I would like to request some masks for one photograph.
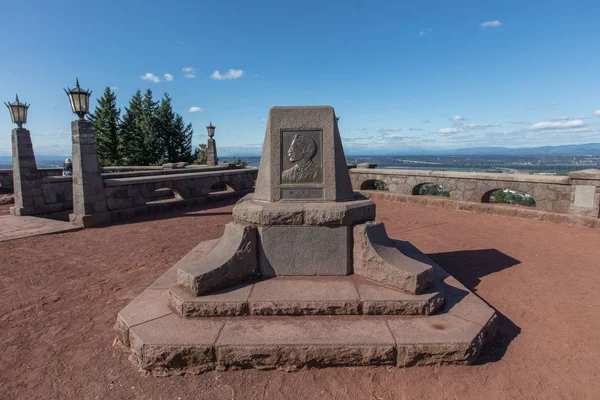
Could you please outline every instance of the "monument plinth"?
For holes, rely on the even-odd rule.
[[[119,314],[116,327],[120,334],[120,342],[131,349],[143,369],[164,373],[235,367],[298,368],[304,366],[396,364],[400,366],[470,362],[475,358],[487,337],[493,332],[495,315],[489,307],[408,242],[389,239],[382,222],[375,222],[376,205],[352,189],[333,107],[274,107],[270,111],[255,192],[240,200],[233,210],[233,217],[220,240],[201,243]],[[407,314],[420,317],[407,319]]]

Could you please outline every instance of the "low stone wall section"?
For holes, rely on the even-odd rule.
[[[233,169],[232,170],[186,173],[166,175],[104,179],[105,189],[105,195],[109,211],[122,210],[144,206],[150,201],[156,199],[155,191],[166,188],[172,190],[178,199],[187,200],[208,196],[213,186],[225,184],[236,192],[247,192],[252,190],[258,172],[257,168]]]
[[[569,213],[573,195],[570,177],[514,174],[474,173],[435,171],[366,169],[356,168],[349,170],[354,190],[363,190],[367,188],[369,182],[376,181],[382,181],[389,187],[389,191],[406,195],[416,195],[422,185],[430,183],[444,186],[448,189],[452,200],[480,203],[489,202],[489,197],[492,192],[498,189],[510,189],[530,194],[536,200],[536,208],[540,210],[561,213]]]
[[[47,176],[42,179],[42,188],[46,209],[50,212],[68,210],[72,209],[73,205],[73,193],[72,176]]]
[[[0,169],[0,188],[11,188],[12,190],[13,184],[13,173],[12,169]],[[41,177],[54,176],[62,176],[63,168],[38,168],[38,171]]]
[[[149,167],[108,167],[102,168],[102,177],[106,179],[134,177],[148,176],[171,175],[202,172],[223,171],[238,168],[234,165],[230,164],[222,164],[218,166],[192,165],[179,169],[166,169],[162,167],[154,167],[148,170],[142,168],[151,168]]]

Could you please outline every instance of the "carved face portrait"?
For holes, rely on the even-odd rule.
[[[316,142],[312,139],[306,136],[296,135],[293,140],[288,151],[289,160],[295,163],[303,159],[310,160],[316,155],[317,146]]]
[[[319,159],[315,162],[315,157],[318,151],[318,144],[313,138],[305,134],[295,134],[291,142],[287,151],[287,155],[289,160],[293,165],[282,172],[282,183],[317,183],[322,181],[322,172]]]

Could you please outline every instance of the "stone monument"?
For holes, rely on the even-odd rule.
[[[233,210],[233,222],[227,224],[221,240],[201,243],[128,306],[119,313],[116,326],[120,342],[134,354],[141,368],[158,373],[197,372],[214,368],[291,368],[338,365],[396,365],[401,366],[471,362],[478,354],[484,342],[494,331],[495,312],[409,243],[389,238],[382,223],[375,221],[375,204],[352,189],[334,110],[330,107],[274,107],[270,111],[255,192],[241,199]]]

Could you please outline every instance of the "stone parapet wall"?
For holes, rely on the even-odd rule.
[[[73,197],[72,176],[48,176],[43,178],[42,179],[42,188],[45,204],[49,211],[60,211],[73,209]]]
[[[0,169],[0,188],[12,188],[13,186],[13,174],[12,169]]]
[[[13,182],[13,173],[12,169],[0,169],[0,188],[4,188],[4,189],[8,188],[12,189],[14,185]],[[42,178],[48,176],[62,176],[63,168],[38,168],[38,172]]]
[[[598,217],[600,213],[600,171],[594,170],[576,171],[567,176],[552,176],[512,174],[478,173],[439,171],[411,170],[390,170],[353,168],[349,170],[354,190],[365,190],[368,186],[369,182],[380,181],[388,186],[390,192],[408,196],[417,195],[424,184],[435,184],[443,186],[449,190],[451,200],[460,202],[479,203],[488,203],[490,195],[493,191],[500,189],[508,189],[523,192],[532,196],[536,202],[536,209],[547,212],[571,214],[587,217]]]
[[[232,169],[239,169],[235,164],[222,164],[217,166],[195,165],[186,166],[185,168],[175,169],[164,169],[163,167],[159,167],[148,170],[144,170],[145,167],[121,167],[126,169],[121,170],[115,168],[122,168],[120,167],[106,167],[101,170],[103,170],[102,177],[106,179],[134,177],[146,176],[169,175],[191,173],[217,171],[222,171]],[[136,168],[131,171],[130,168]]]
[[[212,188],[227,185],[234,193],[245,194],[252,190],[258,172],[258,168],[246,168],[244,169],[222,170],[202,172],[173,174],[104,179],[105,195],[109,212],[113,212],[142,207],[146,207],[148,203],[153,201],[157,198],[155,191],[162,189],[169,189],[174,193],[177,200],[191,201],[208,196]],[[122,212],[118,215],[129,215]]]

